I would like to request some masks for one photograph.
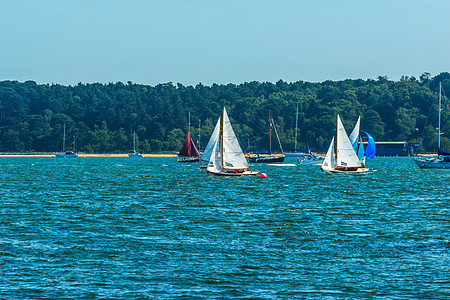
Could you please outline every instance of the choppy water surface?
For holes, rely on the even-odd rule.
[[[177,163],[175,158],[92,158],[66,159],[44,158],[0,158],[0,298],[171,298],[183,296],[190,298],[305,298],[329,299],[340,298],[420,298],[443,299],[450,297],[449,190],[450,170],[419,170],[410,158],[378,158],[368,162],[371,172],[361,175],[322,174],[317,167],[254,165],[253,169],[267,173],[268,177],[225,178],[208,175],[196,164],[188,165]]]

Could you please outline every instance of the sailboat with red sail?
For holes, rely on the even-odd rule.
[[[190,136],[190,113],[189,116],[189,126],[186,139],[184,144],[181,150],[178,154],[179,157],[178,162],[199,162],[200,156],[200,154]]]

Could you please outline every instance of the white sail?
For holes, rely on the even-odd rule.
[[[334,137],[333,137],[328,150],[325,158],[322,164],[322,168],[323,167],[326,169],[332,169],[336,168],[335,150],[334,145],[335,140]]]
[[[225,108],[224,106],[223,111],[223,169],[246,169],[250,167],[243,153],[236,136],[233,130]]]
[[[220,125],[220,121],[221,119],[219,118],[213,132],[207,145],[200,159],[204,161],[209,161],[213,152],[213,147],[214,149],[215,144],[219,137]]]
[[[213,145],[212,149],[212,153],[211,153],[209,162],[207,167],[207,171],[209,172],[216,173],[222,170],[221,155],[220,144],[220,140],[216,139]]]
[[[349,137],[349,139],[355,151],[357,151],[359,137],[360,135],[360,116],[359,116],[354,128],[352,132]]]
[[[361,167],[360,161],[346,133],[345,129],[338,114],[337,117],[337,134],[336,139],[337,149],[336,162],[338,167]]]
[[[364,146],[363,148],[362,140],[360,134],[360,123],[361,117],[359,116],[354,128],[352,132],[349,137],[349,139],[353,147],[353,148],[357,154],[359,160],[361,164],[361,165],[365,165]]]

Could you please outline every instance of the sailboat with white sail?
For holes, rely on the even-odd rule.
[[[366,173],[369,169],[365,168],[364,149],[362,145],[362,140],[359,133],[359,124],[360,120],[359,118],[354,130],[351,135],[352,139],[350,140],[346,132],[339,115],[337,115],[336,135],[331,142],[325,158],[322,164],[321,170],[330,173]],[[365,155],[368,157],[373,158],[375,154],[375,144],[373,138],[369,135],[369,141],[368,150]],[[361,156],[356,153],[362,153]]]
[[[54,154],[56,158],[76,158],[79,156],[75,152],[71,150],[65,151],[66,130],[66,123],[64,123],[63,130],[63,141],[62,152],[60,153],[56,153]],[[74,146],[75,144],[75,139],[74,141]]]
[[[128,157],[133,158],[142,158],[143,156],[142,154],[136,151],[136,142],[135,131],[133,131],[133,153],[129,153],[128,156]]]
[[[441,148],[440,142],[441,130],[441,101],[442,89],[442,85],[440,82],[439,87],[439,105],[438,112],[439,110],[438,123],[438,157],[426,158],[417,158],[417,157],[413,159],[419,168],[429,168],[446,169],[450,169],[450,152],[444,152]]]
[[[219,126],[217,139],[214,137],[215,132],[209,140],[214,142],[210,156],[209,162],[207,168],[207,173],[220,176],[236,176],[257,175],[259,172],[249,170],[249,164],[246,159],[231,125],[226,109],[223,107],[222,114],[218,121]],[[205,153],[208,148],[208,146],[206,146]]]

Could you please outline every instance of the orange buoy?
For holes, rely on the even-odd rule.
[[[267,178],[267,177],[266,173],[261,173],[260,176],[260,178]]]

